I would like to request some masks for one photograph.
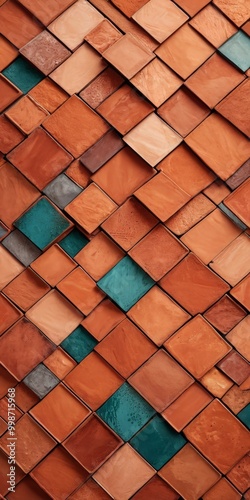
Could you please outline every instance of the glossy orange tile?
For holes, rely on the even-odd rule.
[[[242,184],[226,198],[225,203],[226,206],[238,217],[248,226],[250,225],[249,206],[250,181],[249,178]]]
[[[29,91],[29,95],[41,106],[47,110],[48,112],[53,113],[59,106],[65,102],[68,97],[64,91],[48,78],[45,78]]]
[[[224,334],[228,333],[230,330],[246,316],[246,312],[234,301],[227,295],[225,295],[214,305],[210,308],[204,313],[204,317],[217,329]]]
[[[0,8],[0,30],[3,35],[12,43],[18,48],[20,48],[40,33],[43,29],[41,24],[26,10],[18,3],[17,4],[14,0],[10,0],[2,5]],[[22,28],[20,31],[20,22],[22,24]]]
[[[48,115],[47,111],[40,106],[28,96],[25,96],[21,99],[4,114],[24,133],[28,134],[32,132],[35,128],[41,124]]]
[[[120,74],[110,67],[108,67],[83,90],[79,94],[82,99],[90,106],[95,109],[109,96],[121,86],[124,80]]]
[[[221,46],[226,40],[235,34],[237,30],[233,24],[224,16],[222,12],[215,7],[210,3],[206,7],[199,12],[189,23],[192,27],[196,30],[209,42],[217,48]]]
[[[237,300],[245,307],[249,310],[250,310],[249,294],[250,284],[250,277],[249,275],[245,278],[239,283],[231,290],[231,295]]]
[[[40,256],[35,260],[31,264],[31,268],[48,283],[52,286],[54,286],[60,281],[76,267],[76,263],[57,245],[53,245]]]
[[[207,197],[200,193],[193,198],[185,205],[171,217],[165,222],[166,227],[179,236],[185,233],[195,225],[201,220],[215,209],[215,205],[211,201],[207,199]]]
[[[0,305],[1,319],[1,323],[0,334],[1,334],[17,321],[17,320],[21,318],[22,314],[20,310],[13,305],[4,295],[0,294]]]
[[[3,293],[17,305],[21,309],[26,312],[31,306],[45,295],[51,288],[35,273],[30,269],[28,268],[17,277],[9,284],[3,289]]]
[[[108,299],[105,299],[83,320],[81,324],[99,341],[100,341],[125,318],[125,314],[112,302]]]
[[[122,37],[122,33],[116,29],[114,25],[110,23],[107,19],[105,19],[102,21],[85,36],[85,40],[96,50],[101,54]]]

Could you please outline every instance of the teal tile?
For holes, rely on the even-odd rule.
[[[238,413],[237,416],[241,421],[242,422],[250,429],[250,404],[248,404],[245,408]]]
[[[243,31],[239,31],[228,40],[218,49],[220,53],[228,59],[240,69],[245,72],[250,66],[250,39]]]
[[[142,428],[155,413],[155,411],[128,383],[124,383],[99,409],[97,413],[124,441],[128,441],[138,430]]]
[[[7,78],[24,93],[26,93],[36,85],[43,79],[44,79],[44,75],[39,71],[32,65],[27,61],[21,57],[19,57],[2,72],[6,78]]]
[[[80,325],[61,343],[61,347],[74,359],[78,362],[82,361],[94,348],[97,344],[97,342],[91,334]]]
[[[185,444],[186,440],[182,435],[178,433],[160,416],[156,415],[136,436],[134,436],[130,443],[136,451],[138,451],[146,460],[153,467],[158,470],[176,454]]]
[[[59,242],[59,246],[69,255],[74,258],[76,254],[89,243],[89,241],[80,231],[75,228],[68,234],[68,235]]]
[[[41,250],[42,250],[50,244],[66,230],[70,227],[70,222],[58,211],[55,208],[46,198],[42,198],[23,215],[15,221],[14,225],[20,231]]]
[[[125,311],[128,311],[155,283],[130,257],[126,256],[102,278],[96,284],[114,301]]]

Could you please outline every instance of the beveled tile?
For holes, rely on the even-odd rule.
[[[112,302],[108,299],[104,299],[82,322],[82,324],[99,342],[125,318],[125,314]]]
[[[218,368],[235,382],[239,385],[243,383],[250,374],[250,367],[246,360],[240,356],[234,349],[223,359],[217,364]]]
[[[211,268],[231,285],[234,286],[242,279],[248,274],[250,267],[250,258],[249,254],[250,248],[250,239],[243,233],[235,239],[216,256],[213,260],[210,265]]]
[[[31,306],[45,295],[51,288],[35,273],[30,269],[28,268],[17,277],[9,284],[3,289],[3,293],[17,305],[21,309],[26,312]]]
[[[2,398],[5,396],[7,396],[8,390],[10,387],[14,388],[17,386],[18,382],[1,364],[0,367],[0,379],[1,383],[0,398]]]
[[[16,87],[6,78],[1,74],[0,77],[0,81],[1,101],[0,109],[1,113],[5,109],[22,95],[22,92]]]
[[[90,352],[92,352],[97,343],[93,336],[89,334],[89,333],[81,324],[61,343],[61,347],[65,351],[78,363],[82,361]]]
[[[44,121],[48,114],[45,109],[38,105],[33,99],[28,96],[24,96],[24,97],[11,107],[5,114],[11,122],[15,125],[24,133],[28,135],[30,133]]]
[[[244,306],[249,310],[250,310],[249,294],[250,280],[250,275],[249,275],[245,278],[232,289],[230,293],[237,300]]]
[[[215,206],[207,197],[200,193],[193,198],[164,223],[173,233],[179,236],[185,233],[216,208]]]
[[[57,245],[53,245],[37,259],[31,263],[31,267],[46,281],[52,286],[54,286],[60,281],[76,267],[76,265],[70,257]]]
[[[120,87],[124,80],[120,74],[110,67],[108,67],[91,83],[83,90],[80,92],[79,96],[90,106],[95,109],[110,95]]]
[[[0,305],[1,319],[1,323],[0,334],[1,334],[17,321],[22,315],[21,311],[12,304],[4,295],[0,294]]]
[[[102,54],[106,50],[122,37],[122,33],[116,29],[114,25],[110,23],[107,19],[104,19],[85,36],[85,40],[97,51]]]
[[[246,316],[246,312],[234,301],[227,295],[225,295],[214,305],[204,313],[204,317],[217,329],[224,334],[228,333],[230,330]]]
[[[195,16],[189,23],[192,27],[196,30],[209,42],[217,48],[221,45],[237,31],[234,25],[223,15],[221,11],[216,8],[210,3]]]
[[[3,35],[12,43],[18,48],[20,48],[32,39],[42,31],[42,27],[40,23],[27,11],[18,3],[13,0],[11,0],[3,4],[0,8],[0,30]],[[20,22],[23,28],[20,31]]]
[[[77,253],[89,243],[89,241],[81,231],[79,231],[75,226],[72,231],[61,240],[60,239],[59,245],[69,256],[73,258]]]
[[[50,33],[45,30],[23,47],[21,48],[20,53],[30,62],[43,73],[47,75],[51,72],[71,55],[71,52],[64,46],[54,37]]]
[[[227,197],[225,201],[225,205],[238,217],[248,226],[250,225],[250,219],[248,207],[249,207],[249,201],[250,183],[250,179],[248,179]]]

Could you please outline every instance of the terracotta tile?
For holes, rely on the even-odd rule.
[[[9,153],[12,149],[16,147],[24,139],[24,135],[3,115],[1,115],[0,118],[0,151],[5,154]]]
[[[166,221],[165,225],[173,232],[179,236],[185,233],[195,225],[201,220],[215,209],[215,205],[202,194],[198,194],[185,205],[171,217]]]
[[[20,3],[30,11],[38,19],[46,26],[54,19],[60,15],[66,9],[76,1],[74,0],[57,0],[56,4],[50,5],[44,5],[43,0],[36,0],[35,4],[32,0],[20,0]]]
[[[230,330],[246,316],[246,312],[234,301],[227,295],[224,295],[218,302],[205,312],[204,317],[217,329],[224,334],[228,333]]]
[[[250,367],[248,363],[233,349],[224,359],[217,364],[218,368],[234,381],[238,385],[242,384],[250,374]]]
[[[176,300],[178,301],[180,305],[193,315],[203,312],[229,290],[229,286],[215,274],[211,271],[193,254],[189,254],[172,270],[163,278],[161,279],[160,284],[163,289]]]
[[[159,174],[145,184],[135,192],[135,196],[153,212],[161,221],[165,221],[187,202],[191,197],[163,173],[161,171]]]
[[[80,155],[95,143],[99,139],[101,138],[108,129],[108,125],[87,106],[76,96],[73,96],[68,100],[44,122],[44,127],[69,151],[76,157]]]
[[[198,31],[205,39],[217,48],[221,45],[237,31],[234,25],[216,8],[210,3],[195,16],[189,23],[192,27]]]
[[[8,493],[8,489],[9,485],[6,480],[7,478],[7,474],[10,470],[7,457],[1,450],[0,453],[0,466],[1,464],[0,471],[0,498],[3,500],[4,498],[1,494],[3,494],[4,495]],[[16,467],[16,486],[24,476],[24,472],[17,466]]]
[[[44,121],[48,114],[45,109],[40,106],[28,96],[24,96],[24,97],[11,107],[5,114],[11,122],[19,128],[23,133],[28,135],[30,133]]]
[[[17,487],[13,493],[10,492],[6,498],[9,500],[13,500],[14,498],[17,500],[22,500],[22,498],[31,498],[34,500],[50,500],[50,498],[36,483],[31,477],[27,476],[17,485]]]
[[[155,53],[159,57],[178,74],[185,80],[192,73],[212,55],[214,51],[213,47],[206,41],[194,30],[187,23],[165,41],[160,47],[156,49]]]
[[[58,378],[62,380],[76,365],[76,362],[64,351],[63,351],[59,346],[52,354],[43,361],[44,365],[52,371]]]
[[[160,470],[159,475],[169,484],[186,500],[196,500],[202,496],[203,499],[203,494],[217,482],[221,475],[189,444],[188,444],[183,448]],[[179,473],[180,469],[182,472],[181,476]]]
[[[230,193],[230,191],[227,187],[224,182],[219,179],[216,179],[210,186],[206,188],[203,192],[206,196],[216,204],[218,204],[224,200]]]
[[[71,164],[66,171],[66,175],[83,188],[87,186],[90,180],[90,172],[81,164],[79,160],[74,160]]]
[[[198,450],[202,452],[204,456],[210,460],[222,473],[227,473],[238,460],[247,452],[249,444],[249,436],[245,428],[218,400],[214,400],[207,408],[186,427],[184,434]]]
[[[51,32],[70,49],[73,50],[80,46],[85,36],[88,32],[99,24],[103,19],[102,14],[95,9],[88,1],[82,0],[78,0],[62,14],[53,21],[48,27]]]
[[[211,268],[231,285],[234,286],[243,278],[248,274],[250,266],[249,252],[250,248],[250,239],[244,234],[242,234],[238,237],[230,244],[214,259],[210,265]]]
[[[5,422],[0,416],[0,436],[1,436],[7,431],[8,427],[6,420]]]
[[[238,26],[241,26],[244,22],[248,20],[250,14],[249,7],[249,6],[245,4],[244,0],[239,0],[239,3],[236,9],[235,2],[232,0],[214,0],[215,5],[230,19]]]
[[[168,154],[179,145],[182,140],[180,136],[170,127],[154,113],[152,113],[140,123],[125,136],[123,138],[124,141],[141,156],[146,161],[153,167],[163,159]]]
[[[87,479],[88,475],[87,471],[61,447],[58,447],[37,465],[30,475],[42,489],[50,495],[50,498],[66,499],[69,495]],[[55,474],[55,470],[58,472]]]
[[[97,142],[80,157],[80,161],[92,174],[98,170],[109,160],[123,148],[124,144],[122,140],[118,134],[113,130],[111,130],[106,134]]]
[[[250,35],[250,21],[249,21],[245,23],[241,28],[249,37]]]
[[[221,478],[208,492],[203,495],[204,500],[216,500],[219,498],[222,500],[240,500],[241,496],[237,490],[224,478]]]
[[[244,75],[240,71],[230,64],[223,58],[219,54],[215,53],[185,82],[186,86],[211,108],[212,108],[220,101],[240,83],[244,80]]]
[[[217,111],[221,114],[231,122],[239,129],[245,134],[249,137],[250,135],[250,128],[249,123],[250,119],[250,115],[247,104],[248,100],[250,96],[250,81],[246,80],[240,85],[232,92],[220,103],[216,107]]]
[[[63,340],[78,326],[82,319],[82,314],[65,299],[60,293],[55,290],[52,290],[28,311],[26,315],[41,331],[55,343],[58,344]]]
[[[110,23],[107,19],[104,19],[92,30],[85,36],[85,40],[96,50],[101,54],[122,37],[122,33],[116,29],[114,25]]]
[[[39,83],[29,91],[29,95],[41,106],[51,113],[53,113],[68,97],[66,93],[59,87],[53,82],[47,78],[45,78]]]
[[[54,286],[60,281],[76,267],[76,265],[72,259],[57,245],[53,245],[37,259],[31,264],[32,269],[33,269],[46,281],[52,286]]]
[[[128,17],[132,17],[132,15],[136,12],[146,3],[147,3],[147,0],[130,0],[124,4],[125,3],[121,0],[112,0],[112,3],[119,9]]]
[[[96,481],[107,491],[111,494],[113,498],[118,498],[121,500],[126,500],[129,498],[154,475],[154,469],[138,454],[137,454],[129,444],[126,444],[115,453],[93,476]]]
[[[239,186],[237,190],[236,190],[227,197],[225,201],[225,205],[237,216],[248,226],[250,225],[250,218],[248,209],[249,205],[250,182],[250,179],[249,179]]]
[[[205,6],[209,3],[210,0],[195,0],[190,3],[189,0],[177,0],[176,2],[178,6],[184,10],[186,12],[192,17]]]
[[[54,81],[68,93],[71,95],[78,92],[86,86],[106,68],[106,64],[98,54],[86,43],[80,47],[62,64],[50,74],[50,78]]]
[[[158,500],[178,500],[179,496],[177,492],[176,492],[164,481],[156,475],[152,479],[135,494],[132,498],[134,500],[147,500],[155,495],[157,496]]]
[[[18,51],[4,36],[0,35],[0,71],[1,71],[13,61],[18,55]]]
[[[244,306],[249,310],[250,310],[249,294],[250,281],[250,277],[249,275],[245,278],[232,289],[230,293],[237,300]]]
[[[109,299],[105,299],[83,320],[82,324],[99,342],[114,328],[122,321],[125,317],[124,313],[113,304]]]
[[[1,334],[21,317],[22,315],[21,311],[15,307],[14,306],[4,295],[0,294],[0,303],[1,323],[0,334]]]
[[[247,160],[230,178],[226,180],[227,185],[233,190],[237,188],[241,184],[250,177],[250,160]]]
[[[247,406],[250,402],[250,389],[241,389],[241,385],[239,388],[235,383],[230,389],[224,396],[222,399],[223,403],[235,414],[237,414]]]
[[[5,396],[7,397],[1,399],[0,402],[0,413],[1,417],[5,422],[6,424],[8,421],[8,396]],[[14,412],[15,410],[15,419],[16,421],[20,419],[23,414],[23,412],[17,408],[17,406],[16,405]]]
[[[186,142],[201,159],[223,180],[225,180],[229,177],[248,159],[250,147],[246,138],[238,130],[233,127],[223,118],[216,114],[212,114],[201,123],[185,140]]]
[[[154,106],[158,107],[168,98],[181,86],[182,82],[180,78],[178,78],[173,71],[161,61],[157,58],[152,61],[140,71],[131,79],[131,83],[150,101],[151,101]]]
[[[110,500],[111,497],[94,481],[90,478],[86,483],[75,492],[67,498],[70,500],[82,500],[83,497],[87,500]]]
[[[173,403],[167,408],[163,411],[162,415],[164,419],[168,421],[173,428],[178,432],[182,431],[183,428],[202,410],[213,400],[212,396],[199,385],[195,383],[190,387]]]
[[[32,270],[28,268],[17,277],[9,284],[3,289],[3,293],[17,305],[21,309],[26,312],[31,306],[45,295],[51,288],[42,280]]]
[[[22,382],[17,385],[15,395],[16,403],[20,409],[24,412],[26,412],[39,401],[39,397],[32,391]]]
[[[110,67],[108,67],[91,83],[79,94],[82,99],[90,106],[95,109],[109,96],[120,87],[124,80],[119,73],[118,73]]]
[[[22,95],[22,92],[16,87],[6,78],[1,74],[0,77],[0,83],[1,101],[0,110],[1,112],[16,100]]]
[[[10,0],[1,6],[0,11],[0,30],[3,35],[12,43],[17,47],[20,48],[32,39],[42,31],[42,27],[38,21],[18,3],[12,0]],[[20,22],[23,28],[20,31]]]
[[[200,380],[200,381],[205,388],[216,397],[220,398],[232,387],[233,383],[232,381],[221,372],[214,367],[205,374]]]
[[[249,471],[250,463],[250,455],[248,454],[239,461],[227,475],[227,477],[240,492],[243,493],[250,487]]]
[[[47,75],[53,71],[59,65],[68,58],[72,53],[64,46],[54,37],[50,33],[45,30],[36,37],[34,38],[19,51],[23,56],[43,73]]]
[[[12,387],[12,388],[16,386],[18,382],[1,364],[0,367],[0,379],[1,383],[0,398],[1,398],[7,395],[8,391],[8,388]]]
[[[103,53],[103,57],[110,63],[123,75],[127,78],[130,79],[148,63],[155,57],[154,53],[145,45],[141,43],[141,41],[130,33],[127,33],[119,40],[110,47]]]
[[[66,377],[64,381],[92,410],[95,410],[119,388],[123,382],[122,377],[109,366],[103,358],[93,351],[69,374]]]

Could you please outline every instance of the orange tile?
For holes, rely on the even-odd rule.
[[[234,0],[214,0],[215,5],[230,19],[239,27],[240,26],[249,19],[250,11],[249,12],[249,7],[245,2],[244,0],[239,0],[239,1],[236,8]]]
[[[51,288],[35,273],[30,269],[28,268],[18,276],[9,284],[3,289],[3,293],[23,311],[27,311],[31,306],[45,295]]]
[[[217,329],[224,334],[228,333],[234,326],[246,316],[246,312],[234,301],[227,295],[224,295],[218,302],[205,312],[204,317]]]
[[[177,0],[176,3],[186,12],[192,17],[205,6],[209,3],[210,0],[193,0],[191,4],[189,0]]]
[[[242,388],[242,384],[239,388],[239,386],[235,384],[229,390],[224,396],[221,401],[235,414],[237,414],[247,406],[250,402],[250,389]]]
[[[74,161],[73,161],[66,171],[66,175],[76,183],[80,186],[86,188],[90,180],[90,172],[80,163],[79,159]]]
[[[31,268],[35,270],[40,276],[52,286],[54,286],[60,281],[76,267],[75,262],[57,245],[53,245],[34,261],[31,264]]]
[[[250,323],[250,315],[249,315],[241,321],[236,327],[232,329],[228,335],[226,337],[229,342],[236,348],[236,350],[250,362],[250,348],[248,340],[249,339],[248,335]]]
[[[0,310],[1,320],[0,335],[8,328],[19,319],[22,315],[21,311],[12,304],[4,295],[0,294]]]
[[[238,217],[248,226],[250,225],[249,202],[250,186],[250,178],[242,184],[226,198],[225,203],[226,206]]]
[[[16,386],[16,388],[15,397],[17,406],[24,412],[26,412],[40,400],[38,396],[32,391],[22,382]]]
[[[125,3],[124,4],[123,0],[113,0],[113,2],[112,3],[119,9],[128,17],[132,17],[132,15],[136,12],[146,3],[147,3],[147,0],[129,0]]]
[[[104,19],[92,30],[85,36],[85,40],[96,50],[101,54],[122,37],[122,33],[116,29],[114,25],[110,23],[107,19]]]
[[[40,488],[40,487],[31,477],[27,475],[17,486],[15,493],[14,492],[9,494],[9,499],[12,499],[14,494],[15,495],[15,499],[18,500],[22,500],[22,498],[31,498],[34,500],[50,500],[46,492]]]
[[[162,479],[156,475],[147,483],[134,495],[133,500],[147,500],[154,497],[155,494],[158,500],[179,500],[179,494],[172,489],[165,481],[161,480]]]
[[[238,491],[224,478],[221,478],[208,492],[203,495],[203,499],[206,500],[218,500],[218,498],[221,500],[239,500],[242,498]]]
[[[249,310],[250,310],[249,292],[250,288],[250,275],[249,275],[245,278],[232,289],[230,293],[237,300],[244,306]]]
[[[185,205],[171,217],[166,221],[165,225],[173,232],[179,236],[185,233],[195,225],[201,220],[215,209],[215,205],[202,194],[198,194]]]
[[[60,380],[64,379],[67,374],[75,367],[77,363],[63,350],[59,347],[57,347],[55,351],[43,361],[43,364],[53,372]]]
[[[91,83],[83,90],[80,92],[79,96],[90,106],[95,109],[109,96],[121,86],[124,80],[120,74],[110,67],[108,67]]]
[[[48,78],[45,78],[37,85],[30,90],[28,95],[29,95],[41,106],[51,113],[52,113],[62,104],[67,100],[68,96],[64,91]]]
[[[83,497],[87,500],[110,500],[111,497],[94,481],[90,479],[85,483],[75,492],[68,498],[71,500],[82,500]]]
[[[234,286],[249,273],[250,265],[250,260],[249,256],[250,248],[250,239],[243,233],[235,239],[223,250],[213,260],[210,267],[231,285]]]
[[[16,386],[18,382],[1,364],[0,367],[0,379],[1,383],[0,390],[0,398],[2,398],[7,395],[8,391],[8,388],[12,388]]]
[[[240,492],[243,493],[250,487],[249,469],[250,467],[250,455],[248,454],[239,461],[232,469],[227,475],[227,477]]]
[[[38,19],[46,26],[54,19],[76,1],[74,0],[57,0],[56,4],[51,5],[47,4],[45,6],[43,0],[36,0],[35,4],[32,0],[20,0],[20,3],[30,11]]]
[[[16,147],[24,139],[24,135],[3,115],[1,115],[0,118],[0,151],[5,154],[9,153],[12,149]]]
[[[240,130],[249,137],[250,135],[250,114],[247,102],[249,102],[250,96],[250,83],[249,79],[247,79],[225,98],[222,102],[217,105],[216,110],[232,123]]]
[[[122,321],[125,317],[124,313],[113,304],[109,299],[105,299],[83,320],[81,324],[99,341],[100,341],[114,328]]]
[[[210,186],[206,188],[203,192],[206,196],[216,204],[218,204],[224,200],[230,193],[230,191],[223,181],[219,180],[221,179],[216,179]]]
[[[216,368],[214,367],[205,374],[200,380],[200,381],[205,388],[216,397],[220,398],[233,386],[233,382],[226,376]]]
[[[29,134],[44,121],[48,114],[46,110],[40,106],[28,96],[24,96],[24,97],[11,107],[5,114],[13,124],[17,126],[22,132],[28,135]]]
[[[216,8],[210,3],[195,16],[189,23],[192,27],[196,30],[209,42],[217,48],[221,46],[226,40],[235,34],[237,30],[233,24]]]
[[[0,9],[0,32],[12,43],[18,48],[20,48],[40,33],[43,29],[39,22],[26,10],[18,3],[17,4],[14,0],[10,0],[2,5]],[[22,25],[22,29],[20,31],[20,24]]]
[[[242,384],[250,375],[250,367],[246,360],[241,356],[239,354],[236,350],[232,350],[229,354],[218,363],[218,368],[229,377],[238,385]]]
[[[18,51],[4,36],[0,35],[0,71],[1,71],[6,67],[12,62],[13,62],[18,55]]]

